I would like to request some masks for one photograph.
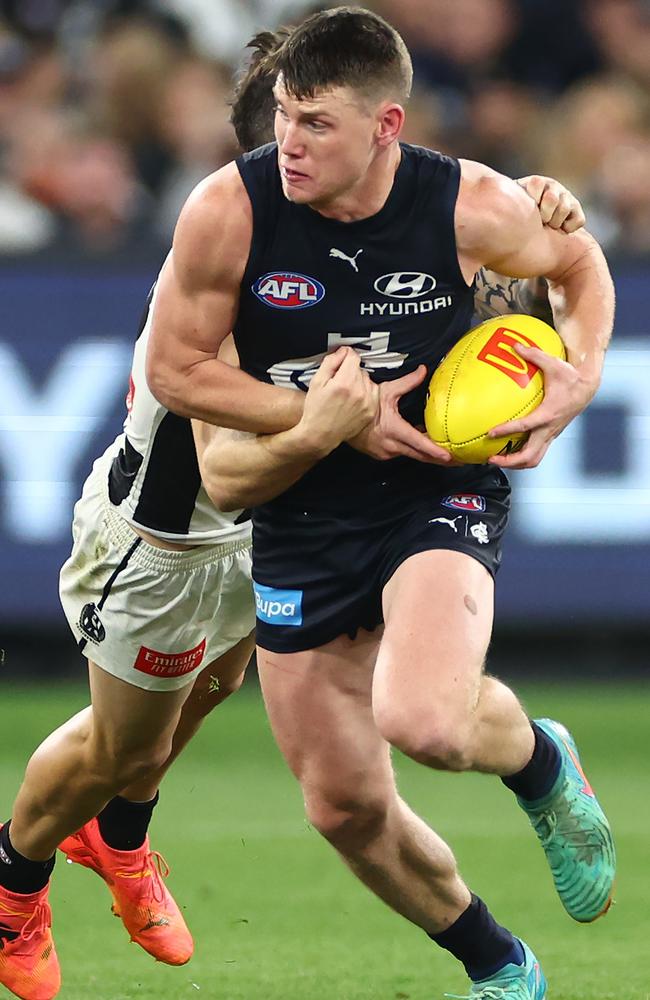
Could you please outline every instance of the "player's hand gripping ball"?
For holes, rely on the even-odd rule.
[[[448,450],[456,461],[469,464],[484,464],[491,456],[516,452],[522,447],[527,437],[526,432],[506,437],[488,438],[489,430],[505,422],[527,415],[541,403],[544,395],[543,373],[537,366],[525,360],[514,348],[517,343],[537,347],[548,354],[564,359],[566,355],[562,341],[554,329],[539,319],[524,314],[512,314],[491,319],[472,329],[457,342],[434,372],[430,382],[425,409],[425,424],[429,437],[437,444]]]

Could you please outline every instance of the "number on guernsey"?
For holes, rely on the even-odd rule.
[[[353,346],[361,359],[361,365],[365,370],[374,371],[381,368],[400,368],[409,355],[389,350],[390,332],[371,332],[366,336],[345,336],[339,333],[328,334],[327,351],[305,358],[291,359],[277,363],[268,369],[268,374],[275,385],[283,387],[298,387],[306,390],[325,356],[342,346]]]

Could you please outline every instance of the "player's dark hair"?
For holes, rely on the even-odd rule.
[[[247,47],[254,50],[247,69],[236,85],[231,104],[231,121],[239,144],[244,151],[249,151],[274,140],[273,124],[275,101],[273,90],[277,72],[272,63],[271,59],[290,35],[292,28],[281,28],[276,31],[263,31],[254,36],[249,42]]]
[[[376,13],[359,7],[340,7],[315,13],[292,31],[275,56],[270,57],[277,72],[282,74],[282,82],[288,93],[299,99],[313,97],[317,90],[340,86],[348,86],[375,100],[385,97],[405,103],[410,95],[412,80],[412,65],[409,53],[401,37],[395,29]]]

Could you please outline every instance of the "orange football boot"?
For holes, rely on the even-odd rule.
[[[58,994],[61,983],[60,968],[51,932],[51,910],[47,900],[49,885],[39,892],[28,894],[17,894],[0,887],[0,983],[22,1000],[51,1000]]]
[[[102,839],[96,819],[92,819],[76,833],[65,839],[59,846],[71,862],[75,862],[93,870],[104,879],[113,897],[112,912],[121,919],[131,938],[158,961],[173,965],[182,965],[189,961],[193,952],[193,940],[178,906],[163,882],[170,870],[160,854],[151,851],[148,836],[141,848],[131,851],[116,850],[108,846]]]

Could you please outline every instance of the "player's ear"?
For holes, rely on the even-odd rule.
[[[387,146],[398,139],[404,123],[405,113],[401,105],[392,103],[385,103],[379,107],[377,114],[377,128],[376,135],[378,144],[382,146]]]

